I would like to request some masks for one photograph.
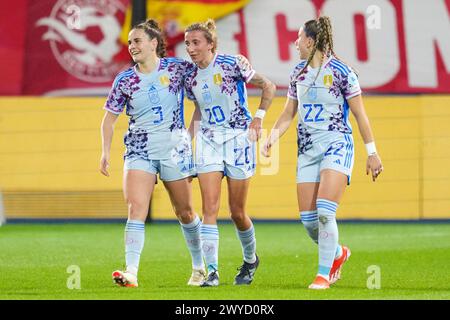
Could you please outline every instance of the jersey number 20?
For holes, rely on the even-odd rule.
[[[211,108],[205,108],[205,111],[208,115],[208,123],[211,124],[218,124],[222,123],[225,119],[225,116],[223,111],[221,107],[219,106],[215,106],[210,109]]]
[[[250,146],[248,146],[244,148],[238,148],[234,149],[235,155],[235,164],[236,166],[240,166],[250,164],[250,153],[249,155],[250,150]]]

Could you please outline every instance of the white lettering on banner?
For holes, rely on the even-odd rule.
[[[438,82],[438,72],[446,78],[445,71],[449,72],[450,66],[450,22],[446,0],[435,0],[431,1],[417,0],[394,1],[388,0],[325,0],[320,9],[320,14],[330,16],[333,26],[334,48],[337,55],[359,72],[361,86],[370,90],[386,86],[382,91],[391,90],[395,92],[416,92],[421,88],[433,88],[441,92],[448,92],[448,84]],[[241,12],[237,12],[217,21],[217,30],[219,38],[218,51],[230,54],[246,54],[255,70],[267,76],[280,88],[287,88],[289,79],[289,74],[300,60],[294,43],[297,38],[299,28],[308,20],[316,18],[318,1],[302,0],[256,0],[249,3]],[[188,58],[183,42],[176,49],[177,56]],[[442,58],[446,70],[438,70],[437,59],[438,52]],[[403,23],[404,27],[404,39],[400,39],[398,26]],[[400,55],[400,49],[406,49],[406,58]],[[397,21],[397,16],[401,16],[403,20]]]
[[[300,60],[294,44],[299,29],[304,22],[316,16],[315,8],[311,1],[303,0],[278,0],[275,5],[274,0],[259,0],[252,2],[244,8],[244,14],[247,30],[248,51],[249,59],[255,69],[269,77],[275,83],[287,86],[289,78],[289,74]],[[287,57],[286,61],[281,58]]]
[[[335,51],[337,55],[342,57],[345,61],[359,71],[361,86],[368,88],[378,87],[387,83],[393,79],[398,73],[400,66],[397,32],[391,32],[396,29],[395,8],[388,0],[347,0],[345,6],[342,5],[342,1],[334,0],[329,0],[323,5],[322,14],[330,16],[333,26],[333,31],[335,40]],[[359,61],[357,57],[357,42],[355,36],[355,30],[354,19],[355,15],[360,14],[364,15],[366,19],[370,16],[367,12],[367,8],[374,5],[380,8],[382,22],[380,28],[367,29],[365,23],[368,55],[367,61]]]
[[[408,73],[408,84],[413,87],[436,88],[438,85],[436,55],[437,55],[436,48],[439,48],[443,60],[448,74],[450,67],[450,39],[449,35],[450,29],[450,21],[447,8],[444,0],[424,1],[418,0],[403,1],[403,11],[405,30]]]

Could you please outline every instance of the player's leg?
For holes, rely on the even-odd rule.
[[[199,182],[202,200],[202,210],[203,218],[200,233],[203,257],[207,268],[208,275],[206,281],[200,285],[203,287],[219,285],[218,262],[219,234],[217,223],[217,218],[220,206],[221,180],[222,182],[224,168],[223,161],[223,145],[216,143],[210,135],[204,135],[200,129],[196,136],[195,164]]]
[[[218,268],[219,233],[217,223],[217,218],[220,206],[221,181],[223,177],[223,171],[212,171],[214,172],[200,173],[198,175],[202,199],[202,205],[203,219],[200,231],[200,235],[202,246],[202,252],[207,269],[208,275],[206,281],[200,285],[204,287],[211,286],[215,286],[219,285]]]
[[[206,275],[204,269],[204,265],[201,248],[200,234],[201,222],[197,214],[194,212],[192,202],[192,177],[182,179],[173,181],[164,181],[165,188],[167,189],[170,199],[176,215],[180,223],[183,234],[192,259],[192,275],[188,282],[189,285],[199,286],[204,280]]]
[[[333,247],[336,247],[335,252],[329,275],[331,285],[339,279],[342,266],[350,255],[350,250],[346,247],[338,244],[338,230],[336,222],[336,210],[345,190],[346,186],[350,183],[354,160],[354,154],[353,139],[350,134],[340,134],[342,135],[333,136],[333,140],[329,143],[327,149],[321,162],[321,183],[319,188],[317,205],[319,217],[319,224],[320,231],[324,230],[323,235],[319,240],[319,247],[321,247],[323,254],[319,254],[319,265],[325,265],[321,272],[326,273],[332,256],[331,252]]]
[[[321,144],[314,144],[312,148],[303,153],[298,155],[297,162],[297,173],[296,177],[297,187],[297,197],[300,219],[310,238],[317,244],[318,242],[318,218],[316,204],[317,194],[319,186],[320,176],[320,162],[322,150]]]
[[[353,164],[353,143],[351,135],[326,135],[314,137],[316,142],[311,149],[299,155],[297,165],[298,198],[302,221],[310,236],[319,246],[319,276],[309,288],[322,289],[328,288],[330,283],[329,278],[330,274],[325,271],[333,266],[333,261],[338,260],[342,255],[341,246],[337,244],[338,239],[335,212],[340,199],[350,178]],[[326,226],[320,221],[331,220]],[[327,207],[331,212],[326,211]]]
[[[150,200],[156,181],[156,173],[147,160],[136,159],[134,160],[125,161],[125,166],[123,184],[124,197],[128,207],[128,218],[125,229],[125,251],[126,269],[124,272],[118,270],[113,272],[113,278],[117,285],[134,287],[138,287],[137,278],[140,258],[143,248],[145,240],[145,221],[148,214]]]
[[[256,243],[255,230],[252,222],[250,218],[246,213],[245,209],[250,180],[250,178],[244,179],[235,179],[227,177],[229,199],[228,199],[231,216],[236,228],[237,235],[241,244],[244,262],[239,269],[239,271],[235,278],[234,284],[240,285],[243,284],[249,284],[253,281],[254,275],[259,264],[259,259],[256,253]]]
[[[300,216],[301,221],[311,239],[317,244],[318,242],[318,218],[316,204],[317,194],[319,186],[319,182],[303,182],[297,184],[297,197]]]
[[[246,211],[246,203],[250,182],[250,178],[254,175],[256,166],[256,156],[255,151],[256,147],[256,143],[249,140],[247,132],[245,130],[243,133],[227,141],[225,146],[226,154],[225,158],[226,160],[225,170],[227,178],[228,194],[228,202],[231,216],[236,228],[236,232],[241,244],[243,256],[243,263],[238,270],[239,271],[235,278],[234,284],[249,284],[253,281],[254,275],[259,264],[259,258],[256,254],[256,242],[255,229],[251,220]]]
[[[339,237],[336,219],[336,210],[346,188],[348,180],[348,176],[341,172],[330,169],[323,169],[320,175],[320,183],[318,191],[316,204],[319,223],[318,243],[319,245],[319,262],[318,273],[316,279],[310,287],[313,289],[323,289],[329,287],[330,277],[330,272],[337,254],[339,246],[338,241]]]
[[[316,204],[319,186],[319,183],[299,183],[297,186],[297,197],[301,220],[308,234],[313,241],[318,244],[319,227],[319,223]],[[341,260],[343,259],[343,248],[346,256],[345,259],[350,255],[346,254],[350,252],[347,247],[338,244],[335,252],[333,265],[335,269],[342,264]],[[336,278],[331,276],[332,274],[330,271],[330,282],[331,284],[335,282]],[[334,270],[333,274],[336,272]]]

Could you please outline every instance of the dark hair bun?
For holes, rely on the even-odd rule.
[[[149,27],[158,31],[161,32],[161,30],[158,23],[154,19],[150,19],[146,21],[145,24]]]

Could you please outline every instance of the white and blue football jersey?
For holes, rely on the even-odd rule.
[[[252,118],[248,105],[246,83],[249,82],[256,72],[252,69],[246,69],[235,56],[220,54],[216,54],[213,60],[207,68],[201,69],[196,66],[187,74],[185,82],[186,94],[189,99],[197,101],[201,112],[201,127],[203,131],[208,131],[212,138],[218,142],[222,140],[225,134],[229,138],[233,136],[233,132],[238,135],[242,130],[235,130],[239,129],[247,130]]]
[[[176,58],[161,58],[159,65],[154,71],[148,74],[140,73],[135,66],[120,73],[116,77],[104,107],[108,111],[115,114],[121,114],[125,108],[129,119],[129,127],[124,139],[127,150],[125,156],[140,156],[146,159],[162,159],[169,158],[172,150],[176,146],[179,132],[184,135],[185,131],[183,103],[184,93],[184,77],[188,69],[192,64],[184,60]]]
[[[348,120],[349,112],[348,99],[361,94],[360,86],[356,74],[346,65],[341,61],[330,55],[324,62],[317,77],[318,68],[312,68],[308,66],[304,73],[300,74],[307,61],[300,62],[295,68],[290,77],[290,83],[288,91],[288,97],[292,99],[298,100],[298,121],[308,132],[313,133],[319,131],[335,131],[343,133],[352,133],[352,128]]]

